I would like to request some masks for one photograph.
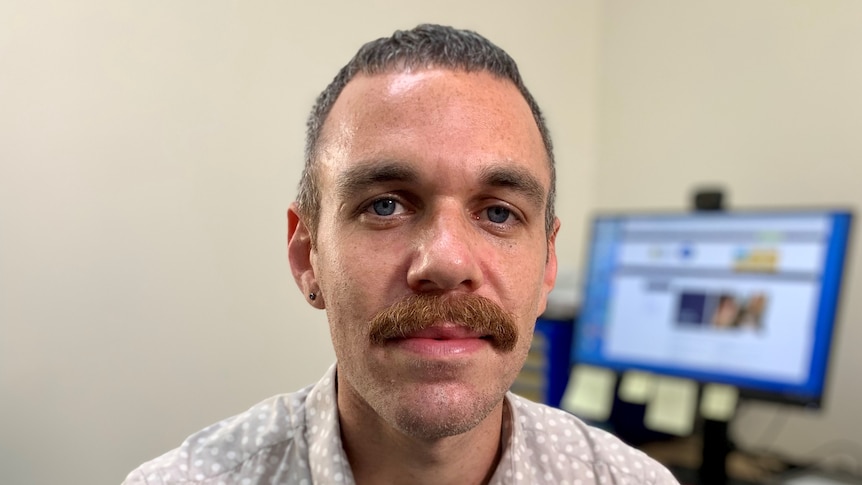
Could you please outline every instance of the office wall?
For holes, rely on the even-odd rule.
[[[572,266],[580,259],[583,221],[591,201],[594,165],[597,0],[517,2],[480,1],[246,2],[211,1],[79,2],[14,0],[0,3],[0,484],[116,484],[137,464],[177,445],[187,434],[278,392],[295,390],[315,380],[333,360],[324,315],[311,309],[295,287],[285,257],[285,209],[294,196],[301,164],[305,118],[314,98],[362,42],[420,22],[439,22],[477,29],[511,52],[546,113],[556,138],[560,186],[559,211],[565,222],[558,241],[562,264]]]
[[[793,1],[779,0],[686,1],[666,0],[643,2],[612,0],[602,3],[600,34],[599,160],[596,175],[596,206],[607,209],[656,208],[686,208],[694,185],[719,184],[729,189],[730,207],[817,206],[843,205],[858,209],[862,204],[862,146],[858,132],[862,126],[862,28],[862,3],[852,0]],[[765,405],[744,406],[733,430],[745,445],[769,448],[798,457],[832,457],[842,461],[858,455],[862,426],[862,387],[859,383],[862,307],[858,286],[862,280],[862,255],[853,250],[844,297],[828,395],[823,413]]]

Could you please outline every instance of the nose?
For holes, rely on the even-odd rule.
[[[453,290],[474,291],[483,284],[483,275],[480,257],[481,236],[467,214],[460,208],[450,208],[428,215],[428,220],[423,223],[416,241],[416,249],[407,275],[409,287],[416,292],[453,291]]]

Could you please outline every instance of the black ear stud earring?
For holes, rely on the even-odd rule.
[[[308,294],[308,296],[311,301],[312,301],[316,300],[317,296],[316,293],[312,292]]]

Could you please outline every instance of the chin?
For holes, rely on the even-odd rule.
[[[507,389],[487,390],[479,391],[475,390],[453,389],[454,386],[436,386],[430,389],[414,390],[414,396],[398,399],[394,409],[390,409],[393,424],[403,433],[416,439],[430,441],[465,433],[473,429],[489,416],[502,401]]]

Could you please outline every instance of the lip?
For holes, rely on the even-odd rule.
[[[484,336],[463,326],[451,325],[435,325],[435,326],[423,329],[419,331],[411,333],[406,336],[407,339],[416,338],[423,339],[446,340],[478,339]]]
[[[427,357],[436,357],[465,356],[479,351],[491,345],[490,339],[483,335],[460,326],[450,326],[446,325],[427,328],[410,334],[404,338],[394,339],[388,342],[388,345],[394,346],[402,350]]]

